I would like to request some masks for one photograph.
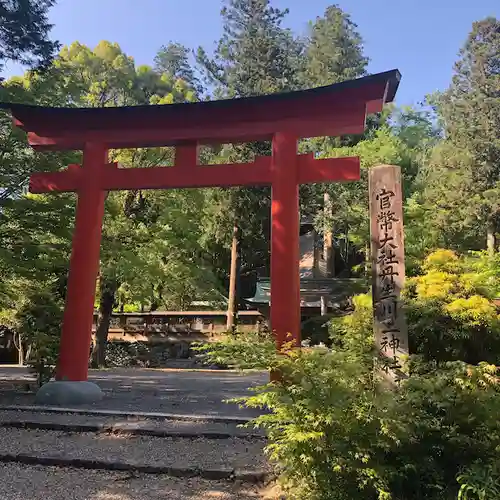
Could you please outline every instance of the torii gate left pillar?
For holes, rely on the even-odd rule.
[[[64,312],[59,357],[55,380],[86,381],[88,374],[88,360],[91,343],[89,332],[92,332],[96,283],[99,270],[99,261],[104,210],[105,192],[100,187],[102,174],[108,163],[108,150],[101,144],[89,143],[84,146],[81,181],[79,186],[70,264],[67,283],[66,304]],[[36,183],[36,179],[31,182]]]
[[[38,402],[64,405],[93,401],[101,397],[100,389],[87,381],[95,289],[98,270],[105,192],[113,190],[190,188],[251,185],[272,185],[271,280],[271,325],[279,348],[290,337],[296,345],[300,345],[299,218],[298,188],[300,184],[312,182],[349,181],[359,179],[359,158],[315,159],[313,155],[297,155],[297,140],[303,137],[362,133],[367,113],[380,111],[384,103],[392,100],[399,81],[399,73],[395,70],[353,81],[312,90],[272,96],[190,104],[120,108],[44,108],[11,104],[2,106],[11,109],[16,124],[27,131],[30,144],[38,150],[83,150],[83,166],[73,165],[63,172],[32,174],[29,190],[34,193],[75,191],[78,195],[75,227],[56,381],[43,386],[37,395]],[[197,144],[249,141],[271,139],[272,157],[257,157],[252,164],[219,165],[198,165]],[[137,168],[119,168],[107,161],[108,149],[160,146],[174,145],[176,149],[175,165],[171,167]]]

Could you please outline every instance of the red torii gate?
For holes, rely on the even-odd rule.
[[[300,343],[299,224],[298,186],[303,183],[359,180],[359,158],[315,159],[312,154],[297,155],[297,140],[306,137],[358,134],[363,132],[367,113],[381,112],[384,103],[393,101],[400,77],[398,70],[387,72],[315,89],[257,97],[183,104],[103,108],[52,108],[6,103],[1,106],[11,110],[14,124],[27,132],[29,144],[38,151],[83,150],[83,166],[71,165],[63,172],[32,174],[29,187],[32,193],[77,192],[78,200],[60,350],[56,381],[87,381],[88,357],[91,341],[95,288],[98,271],[105,192],[112,190],[192,188],[249,185],[272,185],[271,280],[272,286],[271,327],[280,346],[289,333],[296,343]],[[272,139],[272,157],[257,157],[252,164],[198,165],[197,145],[205,144],[244,142]],[[158,146],[175,146],[175,163],[174,167],[124,168],[108,162],[108,149]]]

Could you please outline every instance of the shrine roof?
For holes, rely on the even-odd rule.
[[[11,103],[0,103],[0,108],[10,110],[15,125],[28,132],[29,143],[38,150],[62,150],[83,149],[85,142],[103,142],[110,148],[155,147],[196,142],[202,144],[264,140],[270,139],[275,132],[290,132],[300,138],[327,135],[331,136],[362,133],[365,123],[366,114],[380,112],[384,104],[393,101],[400,81],[400,74],[397,69],[356,79],[313,89],[251,97],[175,104],[96,108],[48,107]]]
[[[300,277],[300,294],[301,300],[307,307],[311,307],[311,303],[317,302],[319,308],[321,296],[326,296],[333,301],[338,301],[357,294],[366,292],[366,284],[364,280],[359,278],[304,278]],[[271,296],[271,289],[270,278],[262,277],[257,282],[255,296],[244,300],[248,302],[258,304],[269,304]]]

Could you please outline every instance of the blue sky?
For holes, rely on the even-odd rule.
[[[500,17],[500,0],[337,0],[338,4],[353,17],[365,41],[365,51],[371,60],[369,71],[376,72],[398,68],[403,76],[397,99],[397,104],[415,104],[421,101],[424,95],[438,89],[444,89],[449,83],[457,53],[471,28],[472,22],[490,15]],[[221,0],[58,0],[58,5],[52,9],[50,19],[54,25],[53,36],[65,45],[76,40],[91,46],[104,39],[119,43],[124,51],[135,58],[137,64],[151,64],[158,47],[173,40],[194,48],[200,45],[211,49],[221,30],[220,12]],[[336,0],[272,0],[274,5],[291,9],[286,24],[295,31],[304,33],[308,21],[323,13]],[[7,66],[3,76],[7,77],[22,72],[18,66]]]

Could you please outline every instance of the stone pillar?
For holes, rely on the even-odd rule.
[[[372,289],[374,320],[374,334],[379,355],[377,361],[385,377],[393,381],[405,377],[404,361],[408,354],[408,340],[407,327],[401,301],[401,294],[405,280],[404,241],[402,199],[401,171],[399,166],[383,165],[369,169],[370,228],[371,236]]]

